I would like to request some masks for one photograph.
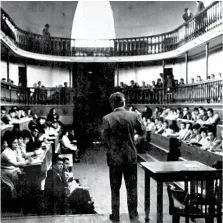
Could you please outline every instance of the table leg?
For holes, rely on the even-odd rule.
[[[145,222],[149,222],[150,218],[149,220],[150,208],[150,178],[149,174],[147,170],[145,170]]]
[[[157,223],[163,223],[163,182],[157,182]]]

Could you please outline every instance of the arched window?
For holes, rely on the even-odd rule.
[[[79,1],[76,10],[73,21],[71,36],[72,39],[75,39],[75,41],[72,41],[71,46],[80,47],[112,47],[109,39],[115,39],[115,32],[113,15],[111,6],[109,1]]]

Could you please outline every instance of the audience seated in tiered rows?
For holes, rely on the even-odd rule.
[[[212,108],[207,109],[207,112],[203,107],[195,108],[190,112],[188,107],[184,107],[183,110],[180,108],[174,109],[163,107],[163,109],[156,107],[151,117],[146,116],[147,112],[143,112],[142,114],[136,109],[130,105],[129,110],[136,112],[140,116],[142,116],[142,119],[147,130],[156,134],[160,134],[166,137],[175,137],[180,141],[189,144],[197,146],[204,150],[208,150],[212,152],[223,152],[222,144],[223,136],[223,130],[221,133],[221,139],[216,139],[216,126],[220,120],[218,114],[214,113]],[[140,141],[140,137],[136,135],[135,139],[137,143]],[[176,125],[178,120],[180,122],[180,126]],[[149,110],[145,106],[145,111]],[[169,124],[169,119],[173,123]]]

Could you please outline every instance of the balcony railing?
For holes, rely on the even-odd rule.
[[[126,99],[126,103],[131,104],[157,104],[192,103],[222,103],[223,99],[223,80],[216,80],[212,81],[207,81],[199,83],[187,85],[182,85],[171,89],[159,88],[151,89],[131,88],[121,89],[117,88],[117,90],[122,91],[124,94]]]
[[[207,81],[195,84],[185,85],[173,88],[168,90],[163,88],[147,89],[135,88],[125,88],[127,89],[114,88],[114,91],[122,91],[125,95],[126,100],[127,104],[162,104],[197,103],[223,103],[223,80],[214,80],[212,81]],[[1,82],[1,103],[9,103],[39,105],[57,105],[73,105],[77,99],[76,92],[74,88],[24,88],[9,84],[5,82]]]
[[[190,41],[222,24],[223,12],[222,8],[223,4],[221,1],[214,2],[190,20],[171,32],[165,33],[158,35],[141,37],[131,38],[127,38],[104,40],[78,40],[66,38],[51,37],[47,38],[44,36],[25,31],[16,26],[16,25],[5,11],[1,7],[1,29],[15,44],[17,46],[23,50],[41,54],[63,56],[81,56],[85,57],[90,56],[124,56],[147,55],[162,53],[176,49],[181,46]]]
[[[1,102],[4,103],[10,103],[10,104],[14,103],[18,104],[45,105],[57,104],[62,105],[73,105],[75,100],[74,98],[75,96],[75,90],[72,88],[63,88],[65,87],[59,88],[26,88],[20,87],[6,83],[7,82],[1,82]]]

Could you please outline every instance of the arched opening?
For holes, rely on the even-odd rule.
[[[100,47],[112,47],[110,39],[114,39],[115,35],[114,20],[111,6],[109,1],[79,1],[77,7],[74,17],[72,28],[71,38],[76,40],[71,43],[71,47],[85,47],[89,48]]]

